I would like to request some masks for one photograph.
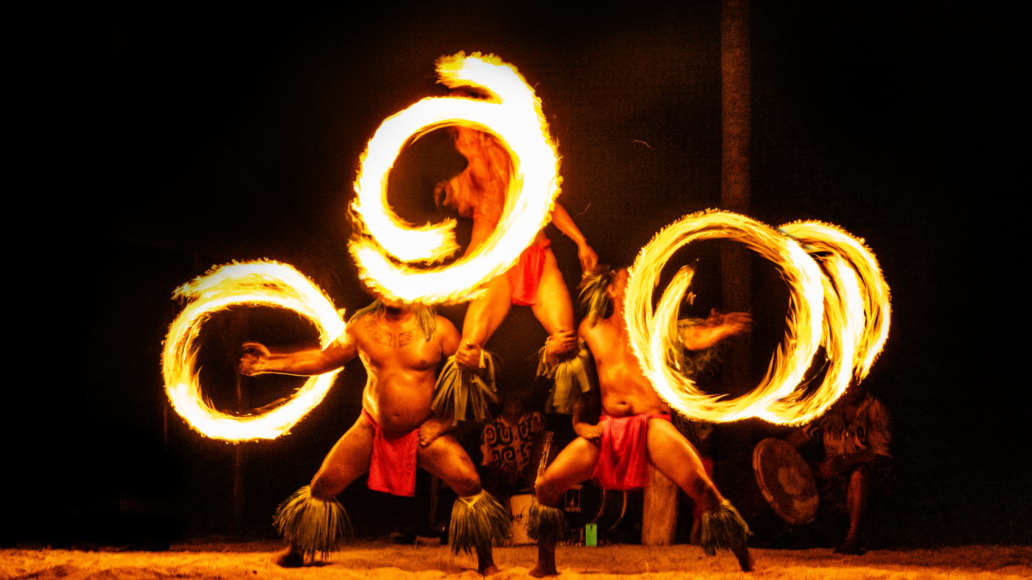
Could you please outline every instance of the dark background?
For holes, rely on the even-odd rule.
[[[268,257],[292,264],[326,290],[338,306],[353,310],[367,303],[345,248],[350,229],[345,213],[360,153],[380,121],[423,96],[439,93],[432,64],[438,56],[463,50],[495,53],[515,65],[537,91],[562,156],[563,202],[604,262],[626,265],[655,231],[687,212],[720,206],[719,2],[686,2],[675,8],[643,4],[561,12],[546,7],[381,5],[359,12],[152,10],[93,14],[62,51],[64,67],[49,110],[57,121],[49,168],[36,177],[42,183],[71,182],[53,195],[29,201],[56,215],[57,246],[42,242],[33,275],[71,285],[34,293],[54,309],[21,325],[33,348],[19,362],[40,374],[8,410],[13,517],[3,541],[64,544],[157,542],[212,534],[269,535],[273,506],[312,475],[326,451],[357,415],[364,374],[357,361],[350,364],[327,399],[288,435],[271,442],[241,444],[243,486],[235,509],[231,489],[237,447],[195,434],[167,406],[159,369],[162,338],[179,309],[171,290],[219,263]],[[967,189],[964,177],[983,141],[971,139],[979,60],[971,48],[977,24],[945,2],[897,6],[758,3],[752,9],[752,216],[773,226],[795,219],[823,219],[864,238],[877,255],[893,293],[893,334],[866,384],[884,399],[894,417],[900,495],[891,540],[900,545],[1029,541],[1027,408],[1003,375],[1003,337],[977,322],[999,318],[1003,302],[981,303],[987,255],[972,246],[991,234],[974,212],[993,191]],[[213,319],[202,340],[213,397],[232,409],[233,361],[239,341],[252,337],[277,345],[310,345],[313,334],[289,315],[257,311]],[[526,309],[514,309],[492,343],[506,361],[505,391],[526,389],[543,332]],[[429,139],[410,151],[396,173],[399,190],[420,192],[456,164],[455,156]],[[341,496],[362,533],[382,533],[384,514],[411,505],[366,491],[359,482]],[[759,263],[754,292],[758,332],[780,324],[778,279]],[[704,258],[698,278],[701,308],[719,306],[716,263]],[[574,246],[549,227],[556,253],[571,288],[579,275]],[[266,403],[277,385],[245,394],[245,407]],[[442,309],[459,326],[465,307]],[[52,318],[59,331],[29,330]],[[762,425],[723,427],[763,432]]]

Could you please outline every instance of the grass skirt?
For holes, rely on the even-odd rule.
[[[474,549],[479,553],[489,549],[492,545],[502,543],[510,537],[511,525],[509,513],[499,501],[486,491],[483,490],[476,495],[457,498],[453,506],[449,528],[449,544],[454,553],[464,552],[470,555]]]
[[[452,418],[457,421],[467,421],[482,422],[491,416],[490,405],[498,403],[497,387],[495,381],[495,359],[488,351],[481,351],[481,370],[474,371],[463,368],[456,362],[454,356],[449,357],[445,363],[435,385],[435,394],[431,405],[434,415],[441,418]]]
[[[303,486],[279,505],[274,516],[274,525],[281,536],[296,550],[302,553],[305,558],[318,554],[325,558],[328,554],[336,549],[339,543],[351,537],[352,533],[351,523],[347,514],[342,505],[335,499],[325,500],[312,496],[310,486]]]
[[[537,376],[553,379],[553,384],[545,404],[545,412],[569,415],[573,413],[574,406],[579,399],[581,394],[589,392],[591,388],[591,383],[589,375],[590,361],[589,350],[582,344],[574,357],[554,363],[547,361],[544,348],[541,349],[537,372]]]
[[[752,533],[744,519],[730,502],[725,498],[717,508],[703,513],[701,517],[701,533],[700,542],[706,554],[713,556],[718,548],[724,548],[731,549],[745,544],[748,538]]]
[[[566,526],[565,515],[563,511],[557,508],[540,504],[535,498],[528,511],[528,517],[527,530],[528,536],[537,541],[547,544],[553,545],[559,540]]]

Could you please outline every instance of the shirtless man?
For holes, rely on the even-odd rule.
[[[548,239],[542,230],[520,257],[519,262],[503,276],[498,276],[488,284],[485,292],[470,303],[463,324],[461,343],[455,361],[465,368],[476,368],[480,362],[483,347],[507,315],[512,304],[529,306],[550,337],[538,373],[550,377],[554,375],[556,366],[570,360],[575,355],[574,318],[571,299]],[[492,135],[471,128],[455,127],[453,132],[456,149],[469,161],[467,167],[459,175],[435,187],[435,201],[438,206],[453,208],[461,217],[472,218],[473,224],[469,252],[490,236],[501,217],[511,169],[511,161],[506,150]],[[550,222],[577,245],[579,261],[584,272],[592,271],[597,262],[597,256],[562,205],[555,203]],[[570,409],[559,409],[569,414]]]
[[[450,542],[454,551],[477,552],[478,569],[483,575],[497,571],[492,558],[491,544],[508,525],[507,513],[495,499],[482,490],[479,476],[471,459],[454,438],[446,433],[451,422],[431,417],[431,403],[439,363],[457,350],[459,335],[452,322],[424,307],[386,306],[376,303],[353,316],[345,333],[325,348],[275,354],[259,343],[245,343],[238,370],[246,376],[267,373],[315,375],[337,369],[358,355],[367,372],[360,417],[332,448],[312,480],[278,508],[276,524],[289,546],[277,561],[281,566],[303,566],[306,555],[331,551],[342,534],[346,515],[334,498],[359,477],[369,471],[369,488],[398,495],[414,495],[416,464],[445,482],[459,497],[451,515]],[[320,530],[330,529],[328,536]]]
[[[580,326],[579,333],[590,349],[596,362],[602,415],[597,423],[587,421],[589,397],[585,397],[578,403],[574,417],[574,429],[578,437],[564,448],[535,484],[537,504],[531,510],[531,534],[538,539],[538,563],[531,573],[538,577],[556,574],[555,548],[563,514],[558,508],[562,493],[579,482],[593,478],[607,489],[633,489],[647,485],[647,464],[651,463],[684,490],[701,509],[703,522],[702,541],[706,553],[713,554],[716,547],[728,547],[733,551],[743,570],[751,570],[751,559],[745,542],[749,528],[708,477],[699,456],[689,442],[670,422],[670,408],[658,395],[643,374],[630,346],[623,320],[624,293],[629,272],[624,268],[614,274],[599,273],[593,291],[607,293],[594,302],[607,310],[612,304],[612,314],[603,318],[604,313],[590,314]],[[708,348],[726,337],[746,331],[751,323],[747,313],[721,315],[714,313],[702,324],[686,327],[681,336],[685,348],[696,350]]]

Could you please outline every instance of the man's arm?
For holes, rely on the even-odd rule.
[[[357,349],[351,333],[346,333],[322,349],[308,349],[284,353],[274,353],[259,342],[247,342],[242,345],[244,350],[239,363],[238,369],[241,374],[251,376],[270,373],[308,376],[322,374],[339,368],[357,355]]]
[[[578,436],[591,440],[599,438],[602,433],[602,428],[599,423],[601,408],[601,388],[592,388],[589,392],[581,394],[573,408],[572,421],[573,429]],[[592,328],[583,320],[578,327],[577,337],[590,347],[591,343],[589,336]]]
[[[746,332],[751,328],[751,317],[748,313],[740,312],[721,314],[713,310],[705,322],[700,324],[687,326],[681,329],[681,337],[684,347],[690,350],[703,350],[712,346],[730,336]]]
[[[585,273],[593,271],[597,265],[598,258],[597,255],[587,242],[584,236],[563,206],[559,203],[555,203],[551,218],[553,225],[576,244],[578,248],[578,257],[581,264],[582,270]]]
[[[456,353],[460,344],[461,336],[454,324],[448,319],[440,315],[435,315],[436,321],[436,327],[438,330],[438,339],[443,357],[446,358]]]
[[[451,321],[441,315],[435,315],[438,342],[442,352],[443,359],[456,353],[460,342],[460,334]],[[436,439],[450,431],[455,425],[454,418],[442,418],[432,415],[419,427],[418,438],[420,446],[426,447]]]

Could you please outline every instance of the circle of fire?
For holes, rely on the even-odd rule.
[[[707,211],[688,215],[661,230],[639,253],[630,270],[626,293],[625,320],[633,351],[647,377],[664,400],[687,417],[713,422],[728,422],[754,417],[776,424],[804,424],[823,414],[845,391],[853,378],[863,379],[888,336],[888,289],[872,253],[857,239],[837,227],[815,222],[796,222],[776,230],[750,218],[729,212]],[[789,300],[785,337],[760,384],[751,392],[731,400],[699,391],[693,381],[668,361],[667,346],[676,342],[678,308],[690,285],[694,271],[686,267],[677,272],[653,309],[652,293],[662,269],[675,252],[692,241],[726,239],[741,243],[775,264],[788,286]],[[820,345],[831,363],[820,386],[807,396],[800,387]]]
[[[212,407],[203,395],[195,365],[197,348],[194,344],[204,323],[213,313],[236,305],[269,306],[291,310],[314,323],[320,335],[320,344],[324,347],[343,333],[346,326],[331,302],[317,286],[289,265],[270,261],[254,261],[220,266],[176,289],[172,296],[190,301],[170,326],[164,343],[162,366],[166,392],[173,408],[192,428],[209,437],[231,441],[275,438],[285,433],[324,399],[340,370],[311,377],[290,398],[261,414],[244,416],[226,414]]]
[[[559,192],[558,154],[549,134],[539,99],[517,70],[494,55],[458,54],[439,58],[435,65],[440,83],[448,87],[472,86],[489,93],[490,101],[454,96],[425,98],[385,120],[368,143],[355,184],[356,197],[352,205],[356,234],[348,245],[362,280],[376,293],[388,299],[427,304],[460,302],[472,299],[483,285],[509,268],[549,220],[554,201]],[[454,237],[454,219],[418,227],[406,223],[387,207],[387,178],[404,145],[433,129],[458,125],[493,133],[510,153],[513,164],[502,214],[491,236],[475,249],[446,266],[431,266],[453,255],[459,248]]]

